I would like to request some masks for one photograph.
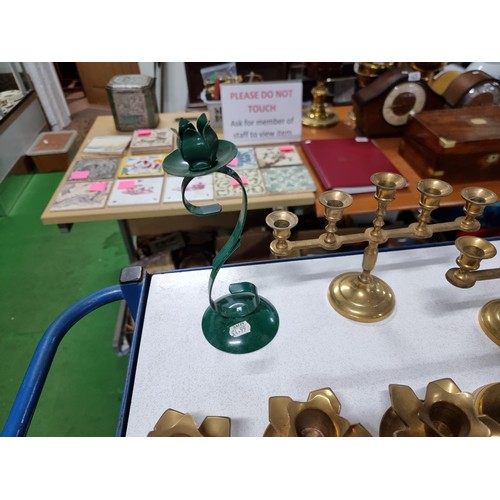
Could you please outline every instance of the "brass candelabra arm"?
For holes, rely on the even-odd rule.
[[[498,253],[495,246],[486,240],[478,237],[470,236],[464,236],[457,238],[455,244],[460,253],[456,261],[459,267],[449,269],[446,273],[446,279],[453,285],[460,288],[471,288],[477,281],[484,280],[496,279],[500,278],[500,268],[496,268],[483,270],[478,270],[482,260],[492,258]],[[495,343],[500,346],[500,299],[490,301],[483,306],[479,313],[479,324],[486,335]]]
[[[462,288],[469,288],[475,285],[476,281],[482,281],[500,278],[500,268],[471,271],[466,271],[460,268],[451,268],[446,272],[446,277],[449,282],[455,286]]]
[[[334,251],[346,244],[352,244],[366,242],[371,238],[366,234],[371,230],[370,228],[361,233],[342,235],[335,234],[332,238],[330,233],[325,232],[318,237],[313,239],[295,240],[291,240],[280,238],[275,235],[275,239],[271,242],[270,247],[272,254],[278,257],[287,257],[295,251],[316,248],[320,248],[329,251]]]
[[[456,239],[455,244],[460,253],[459,257],[456,260],[458,267],[449,269],[446,273],[446,279],[453,285],[460,288],[471,288],[477,281],[500,278],[500,268],[496,268],[483,270],[478,270],[483,259],[489,259],[494,257],[497,253],[495,246],[485,239],[473,236],[463,236]]]

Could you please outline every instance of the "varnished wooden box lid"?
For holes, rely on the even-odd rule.
[[[455,154],[459,152],[467,153],[491,151],[492,148],[500,150],[500,105],[486,105],[462,108],[426,111],[420,112],[410,119],[403,135],[405,140],[422,145],[432,151],[444,154],[448,152]]]

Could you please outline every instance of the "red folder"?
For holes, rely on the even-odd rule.
[[[362,193],[375,191],[375,187],[370,181],[371,175],[378,172],[387,172],[400,173],[397,169],[378,147],[370,139],[349,138],[342,139],[305,140],[301,142],[302,148],[321,182],[326,190],[337,189],[352,193]]]

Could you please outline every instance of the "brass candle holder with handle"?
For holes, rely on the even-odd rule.
[[[497,253],[495,246],[490,242],[482,238],[473,236],[462,236],[456,239],[455,244],[460,253],[456,261],[459,267],[449,269],[446,274],[446,279],[453,285],[460,288],[469,288],[475,285],[477,281],[487,280],[500,278],[500,268],[496,268],[479,270],[480,265],[482,260],[495,257]],[[498,345],[500,345],[500,299],[495,299],[490,301],[483,306],[479,313],[479,322],[482,329],[490,339]]]
[[[428,239],[435,233],[454,230],[475,231],[481,227],[476,218],[483,213],[485,206],[496,202],[497,198],[496,194],[487,189],[479,187],[469,187],[462,190],[461,195],[465,202],[464,208],[465,216],[457,217],[454,221],[439,223],[430,223],[431,213],[440,206],[441,199],[452,192],[452,187],[444,181],[435,179],[421,179],[416,186],[420,194],[419,204],[421,209],[417,222],[410,224],[407,228],[383,229],[385,216],[389,205],[395,199],[397,191],[405,187],[408,183],[400,174],[381,172],[372,175],[370,180],[376,188],[374,196],[378,204],[373,226],[360,233],[345,235],[337,235],[337,223],[342,219],[344,210],[353,203],[352,195],[340,190],[330,190],[320,194],[319,201],[325,209],[325,218],[327,222],[324,233],[317,238],[298,241],[290,241],[291,230],[297,225],[298,219],[293,213],[283,210],[272,212],[266,218],[266,223],[273,231],[274,239],[270,246],[271,252],[278,257],[285,257],[296,251],[315,247],[333,251],[346,244],[367,242],[362,261],[362,271],[341,274],[332,281],[328,290],[328,299],[333,308],[342,315],[353,320],[363,322],[373,322],[380,321],[390,316],[395,306],[394,293],[388,284],[372,273],[377,261],[379,246],[392,238],[412,237],[419,239]]]

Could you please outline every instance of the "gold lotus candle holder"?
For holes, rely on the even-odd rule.
[[[343,211],[353,203],[352,195],[340,190],[330,190],[320,194],[319,201],[324,208],[326,221],[325,232],[317,238],[297,241],[290,241],[291,230],[298,224],[298,219],[293,213],[283,210],[272,212],[266,218],[266,223],[273,231],[274,239],[270,245],[271,252],[278,257],[285,257],[298,250],[313,248],[321,248],[328,251],[334,251],[346,244],[367,242],[362,261],[362,272],[353,272],[341,274],[332,281],[328,290],[328,299],[333,308],[342,315],[353,320],[363,322],[375,322],[389,317],[395,306],[395,296],[389,285],[372,273],[377,261],[379,246],[392,238],[412,237],[419,239],[428,239],[435,233],[454,230],[475,231],[481,227],[476,218],[482,214],[486,206],[497,201],[497,195],[488,189],[477,187],[469,187],[462,190],[461,195],[465,203],[464,208],[465,216],[457,217],[454,221],[439,223],[430,223],[431,213],[440,206],[441,199],[452,192],[452,187],[444,181],[435,179],[424,179],[419,181],[416,187],[420,194],[420,214],[417,221],[405,228],[383,229],[384,221],[388,206],[395,199],[397,191],[405,187],[408,183],[400,174],[381,172],[372,175],[370,179],[376,190],[374,196],[378,204],[373,226],[360,233],[341,235],[337,234],[337,224],[343,217]]]
[[[420,400],[410,387],[397,384],[390,384],[389,389],[391,405],[381,419],[379,433],[380,437],[490,437],[498,435],[500,425],[490,416],[482,413],[480,397],[471,393],[461,391],[452,379],[446,378],[428,383],[424,400]],[[494,389],[494,398],[498,398],[498,389]]]
[[[228,417],[209,416],[205,418],[199,428],[198,428],[192,415],[188,413],[185,414],[173,409],[167,409],[162,415],[156,424],[153,431],[148,433],[148,437],[229,437],[231,421]]]
[[[477,413],[480,417],[492,430],[492,435],[496,437],[500,437],[500,383],[493,383],[482,386],[473,392],[474,403],[474,407]]]
[[[370,433],[360,424],[350,424],[348,420],[340,416],[341,404],[330,388],[323,388],[310,393],[306,402],[298,402],[287,396],[276,396],[269,398],[269,423],[263,437],[371,437]]]
[[[487,240],[478,237],[470,236],[464,236],[457,238],[455,244],[460,254],[456,261],[459,267],[449,269],[446,274],[446,279],[453,285],[460,288],[469,288],[475,285],[477,281],[487,280],[500,278],[500,268],[487,269],[479,270],[480,264],[482,260],[495,257],[497,253],[495,246]],[[481,309],[479,313],[479,322],[482,329],[491,340],[498,345],[500,345],[500,299],[494,299],[485,304]]]

